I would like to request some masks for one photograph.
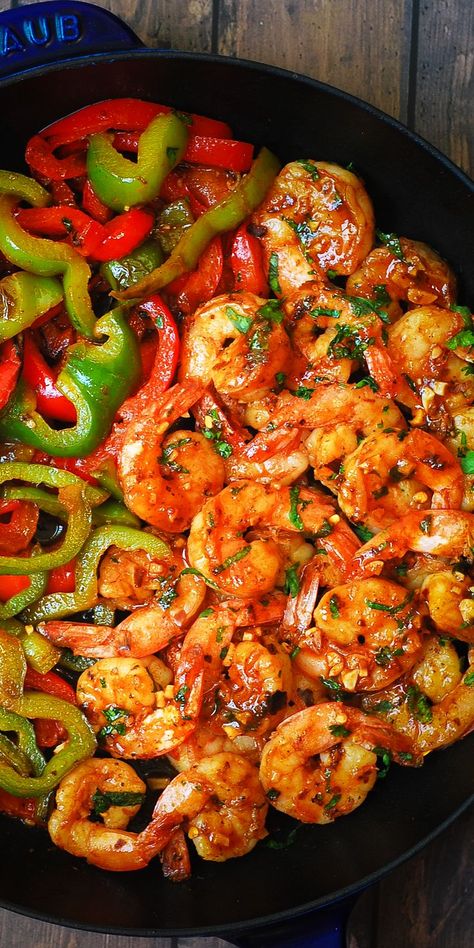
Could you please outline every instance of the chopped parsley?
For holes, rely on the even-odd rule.
[[[379,713],[384,714],[390,712],[393,708],[393,704],[388,700],[382,700],[373,705],[372,709],[374,713]]]
[[[414,594],[413,592],[409,592],[404,600],[397,605],[392,606],[376,601],[366,599],[365,601],[367,606],[372,609],[385,612],[391,616],[398,614],[400,612],[412,601]]]
[[[252,318],[240,313],[231,306],[226,306],[226,315],[227,317],[241,334],[246,334],[252,326],[253,320]]]
[[[203,580],[205,584],[214,590],[214,591],[221,592],[220,587],[204,574],[199,570],[193,567],[186,567],[181,571],[180,576],[187,575],[193,575]]]
[[[315,390],[314,388],[310,388],[306,386],[301,385],[295,390],[294,395],[305,400],[310,400]]]
[[[170,443],[163,449],[162,454],[158,459],[159,463],[168,467],[172,471],[176,473],[185,473],[189,475],[190,471],[172,459],[171,456],[176,450],[188,444],[192,443],[192,438],[182,438],[177,441]]]
[[[106,792],[102,793],[98,788],[92,796],[92,817],[98,817],[109,810],[110,807],[117,806],[123,807],[130,806],[141,806],[145,799],[145,794],[138,792]]]
[[[106,738],[115,734],[124,735],[126,731],[126,725],[125,720],[120,720],[126,718],[130,715],[128,711],[120,707],[112,705],[102,710],[104,711],[102,712],[108,723],[98,731],[98,737],[99,741],[104,741]]]
[[[268,280],[270,288],[275,295],[281,295],[282,292],[279,280],[279,262],[277,253],[273,252],[270,257],[269,264],[269,271]]]
[[[294,843],[296,834],[300,828],[300,825],[298,825],[290,831],[286,837],[280,840],[273,838],[269,838],[265,841],[264,845],[269,848],[273,850],[282,850],[286,849]]]
[[[372,750],[381,760],[382,766],[379,767],[378,774],[378,779],[382,779],[385,778],[389,770],[391,762],[391,755],[389,751],[385,748],[379,746],[375,746]]]
[[[335,807],[340,800],[341,798],[341,794],[334,794],[327,804],[325,804],[324,809],[327,811],[329,811]]]
[[[301,651],[301,647],[299,646],[295,646],[292,650],[290,654],[290,660],[294,660],[300,652]]]
[[[177,598],[177,592],[173,585],[167,584],[164,590],[158,599],[158,602],[162,609],[165,610],[169,608],[174,600]]]
[[[333,678],[325,678],[321,676],[320,680],[327,689],[331,691],[340,692],[342,689],[342,685]]]
[[[311,161],[303,159],[297,159],[296,163],[300,164],[303,168],[303,169],[309,173],[313,181],[318,180],[320,176],[317,168]]]
[[[284,592],[292,598],[295,598],[298,594],[300,586],[299,585],[299,581],[297,573],[297,566],[292,564],[286,571],[285,575]]]
[[[466,475],[474,475],[474,450],[469,450],[464,457],[462,457],[460,461],[461,467],[463,471]]]
[[[429,723],[432,719],[432,712],[430,704],[427,698],[419,689],[416,685],[410,685],[407,690],[407,702],[409,710],[412,712],[416,719],[423,723]]]
[[[471,672],[465,676],[464,680],[464,684],[469,687],[470,687],[474,686],[474,672]]]
[[[379,387],[375,380],[369,376],[368,377],[364,377],[357,382],[354,387],[358,389],[368,386],[373,392],[379,392]]]
[[[275,374],[275,379],[277,383],[279,386],[283,386],[285,382],[286,378],[286,374],[284,372],[280,371]]]
[[[315,239],[316,234],[310,227],[307,221],[303,221],[298,223],[289,218],[284,218],[284,219],[292,229],[296,233],[301,244],[305,248]]]
[[[340,737],[344,738],[350,736],[351,732],[342,724],[329,725],[329,730],[334,737]]]
[[[328,347],[327,354],[337,359],[348,358],[354,359],[361,358],[369,345],[375,340],[364,341],[360,336],[358,327],[347,324],[342,324],[338,328]]]
[[[362,319],[372,314],[380,318],[382,322],[386,323],[390,321],[389,315],[383,307],[382,303],[377,299],[374,301],[364,297],[350,296],[348,298],[352,311],[356,317]]]
[[[392,233],[386,233],[376,229],[376,235],[380,242],[386,246],[399,260],[404,261],[405,259],[399,237]]]
[[[341,311],[336,309],[332,309],[323,307],[316,307],[310,311],[310,316],[316,319],[317,317],[322,316],[326,316],[332,318],[338,319],[341,315]]]
[[[213,442],[213,446],[216,452],[224,459],[229,458],[233,452],[232,446],[222,438],[222,424],[216,409],[210,409],[208,413],[211,423],[209,427],[205,425],[201,430],[204,437]]]
[[[212,608],[208,608],[204,610],[199,614],[199,618],[206,618],[213,614],[214,610]]]
[[[368,542],[375,534],[362,524],[352,524],[352,528],[356,534],[359,539],[364,543]]]
[[[329,601],[330,612],[333,618],[339,618],[340,614],[339,607],[339,601],[337,595],[332,595]]]
[[[257,310],[257,315],[270,322],[280,324],[283,320],[283,312],[282,312],[279,300],[273,300],[271,299],[266,301],[264,305]]]
[[[249,554],[251,549],[248,545],[239,550],[234,554],[226,558],[221,565],[213,569],[213,573],[217,575],[229,568],[233,565],[241,560]]]
[[[388,666],[394,658],[402,656],[404,652],[403,648],[399,647],[394,649],[389,648],[387,645],[377,650],[374,657],[376,664],[382,667]]]
[[[290,488],[290,504],[289,519],[291,523],[297,530],[304,530],[304,525],[298,510],[298,505],[301,504],[300,497],[300,489],[294,486]]]

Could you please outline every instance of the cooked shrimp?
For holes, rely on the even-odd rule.
[[[165,789],[159,798],[155,807],[152,821],[142,835],[152,852],[163,849],[176,826],[183,826],[200,856],[207,860],[221,862],[250,852],[259,840],[266,836],[265,821],[268,805],[259,782],[257,769],[245,759],[235,754],[220,753],[202,760],[186,772],[178,774]]]
[[[413,603],[413,596],[402,587],[385,579],[371,578],[335,587],[323,595],[314,613],[314,628],[309,629],[298,641],[302,648],[294,661],[302,671],[315,677],[330,678],[338,686],[349,692],[378,690],[398,678],[413,665],[421,649],[420,616]]]
[[[79,764],[62,779],[56,791],[55,806],[48,823],[48,829],[53,843],[75,856],[86,858],[89,863],[109,871],[129,871],[145,868],[154,852],[145,855],[140,845],[140,834],[127,831],[128,823],[139,810],[146,791],[146,786],[129,764],[122,761],[107,759],[89,759]],[[100,811],[100,820],[90,821],[98,795],[103,796],[107,809]],[[114,802],[114,798],[128,799],[134,802]]]
[[[462,557],[472,560],[474,553],[474,515],[460,511],[434,510],[430,511],[414,511],[406,515],[362,546],[355,555],[351,575],[360,576],[370,573],[375,574],[380,573],[386,561],[403,556],[410,551],[442,557],[452,562]]]
[[[327,487],[336,492],[336,477],[343,460],[356,449],[361,439],[389,428],[406,429],[406,423],[399,409],[391,400],[379,396],[367,387],[357,389],[352,385],[334,384],[318,385],[309,399],[298,398],[286,393],[281,396],[270,417],[275,428],[260,430],[250,443],[241,448],[239,458],[260,462],[270,453],[273,430],[279,431],[281,436],[286,432],[289,440],[298,429],[305,435],[301,450],[307,452],[316,477]]]
[[[386,293],[392,302],[389,306],[391,313],[397,316],[401,314],[401,309],[397,302],[404,301],[415,307],[435,305],[449,309],[456,299],[456,279],[449,265],[431,248],[423,243],[401,237],[400,242],[401,257],[396,255],[388,246],[379,247],[371,251],[358,269],[348,277],[345,291],[351,295],[365,297],[376,300]]]
[[[434,306],[425,306],[406,312],[400,320],[388,329],[388,352],[403,375],[409,380],[410,392],[405,387],[398,396],[409,408],[421,410],[432,428],[445,434],[452,426],[451,417],[454,412],[472,404],[474,397],[474,381],[472,376],[466,373],[466,359],[473,358],[468,347],[450,348],[452,341],[465,327],[463,316],[459,312]]]
[[[287,653],[280,645],[274,636],[268,635],[259,641],[260,631],[258,627],[248,633],[244,633],[244,640],[232,645],[223,661],[227,676],[221,679],[216,692],[217,714],[228,737],[232,739],[244,734],[256,735],[269,734],[287,713],[288,700],[292,690],[292,676],[291,661]]]
[[[462,675],[459,665],[459,658],[452,643],[432,636],[426,647],[425,654],[404,682],[364,699],[364,706],[373,713],[384,718],[398,731],[408,736],[421,754],[426,755],[432,751],[449,745],[469,733],[474,728],[474,673],[472,663]]]
[[[427,432],[414,429],[407,433],[404,429],[396,431],[381,432],[366,438],[354,452],[345,458],[342,471],[336,481],[339,504],[348,518],[357,522],[364,522],[373,532],[383,529],[409,512],[410,508],[425,509],[430,507],[456,509],[462,504],[464,477],[458,460],[440,440]]]
[[[273,285],[278,295],[286,295],[316,274],[324,279],[329,269],[340,275],[353,273],[372,248],[374,240],[374,216],[371,202],[360,179],[338,165],[311,160],[292,161],[283,168],[254,217],[262,242]]]
[[[275,377],[278,372],[285,371],[290,357],[290,343],[284,328],[281,324],[282,314],[277,312],[270,302],[251,293],[237,293],[218,296],[198,309],[186,325],[181,362],[181,380],[197,380],[207,386],[212,382],[219,394],[245,402],[261,397],[275,386]]]
[[[165,435],[171,424],[190,408],[202,394],[202,388],[194,384],[185,386],[175,386],[154,402],[150,410],[126,424],[118,459],[118,472],[126,503],[130,510],[155,527],[168,532],[179,533],[188,528],[194,515],[201,508],[204,498],[218,492],[224,484],[224,462],[200,433],[184,430]]]
[[[202,760],[220,753],[230,753],[242,756],[249,760],[253,765],[258,765],[266,738],[262,735],[248,734],[232,734],[232,740],[223,729],[221,720],[217,720],[215,715],[207,719],[201,717],[196,729],[190,737],[168,754],[168,759],[174,768],[180,772],[186,771],[197,764]]]
[[[472,579],[455,569],[453,571],[443,570],[432,574],[425,579],[421,588],[422,595],[426,600],[430,616],[439,631],[448,633],[458,639],[474,644],[474,604]]]
[[[203,654],[196,648],[193,653],[189,650],[181,663],[171,686],[172,675],[159,659],[133,659],[124,657],[101,659],[80,675],[77,684],[77,698],[94,730],[98,731],[104,747],[113,757],[138,758],[153,758],[168,753],[191,734],[195,728],[202,700],[203,680]]]
[[[385,724],[339,702],[320,703],[301,711],[281,723],[264,748],[260,770],[260,779],[267,797],[277,809],[304,822],[326,823],[351,812],[363,802],[375,783],[377,775],[375,748],[385,747],[399,763],[415,763],[410,743]]]
[[[274,488],[244,480],[230,485],[214,498],[207,502],[192,523],[188,544],[188,553],[191,564],[208,577],[222,590],[234,595],[258,597],[274,588],[284,560],[278,541],[269,536],[247,542],[244,535],[250,529],[271,527],[278,531],[295,532],[316,537],[332,562],[344,570],[358,545],[357,540],[339,516],[329,500],[315,491],[307,488]]]
[[[192,620],[201,606],[205,596],[205,584],[200,577],[182,572],[186,564],[178,549],[172,558],[162,562],[154,560],[144,551],[139,550],[125,555],[126,551],[110,548],[106,565],[101,564],[99,587],[103,593],[118,593],[120,598],[113,601],[120,608],[133,608],[134,596],[144,599],[153,597],[150,604],[137,608],[115,627],[82,623],[66,620],[41,623],[38,630],[56,645],[70,648],[75,654],[96,658],[107,658],[121,655],[136,658],[146,657],[164,649],[174,638],[181,635]]]

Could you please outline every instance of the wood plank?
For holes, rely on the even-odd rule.
[[[474,91],[474,5],[472,0],[438,0],[420,5],[419,47],[414,116],[416,130],[446,153],[461,167],[474,177],[474,124],[473,113]]]
[[[171,3],[166,0],[137,0],[133,3],[128,0],[95,0],[95,4],[109,10],[126,22],[146,45],[153,47],[169,47],[191,51],[210,51],[212,34],[212,0],[175,0]],[[0,0],[1,9],[9,7],[11,3]],[[24,6],[29,0],[21,0],[16,6]]]
[[[278,65],[306,74],[361,97],[394,116],[405,120],[407,112],[408,72],[410,53],[412,0],[360,0],[356,3],[351,0],[220,0],[220,14],[218,24],[218,52]]]

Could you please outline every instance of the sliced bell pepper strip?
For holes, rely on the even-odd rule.
[[[114,309],[97,321],[97,333],[108,337],[105,343],[94,345],[86,340],[77,342],[69,347],[64,365],[56,381],[56,387],[76,406],[77,420],[75,427],[58,430],[51,428],[36,410],[34,394],[20,381],[15,393],[0,419],[0,437],[10,441],[14,439],[30,445],[52,456],[73,457],[89,455],[104,439],[109,432],[117,410],[137,384],[140,376],[140,360],[137,342],[120,309]]]
[[[102,202],[116,211],[122,211],[138,204],[145,204],[158,195],[163,181],[171,169],[181,161],[186,147],[187,135],[186,127],[174,113],[157,116],[140,136],[136,163],[129,160],[114,149],[111,136],[106,133],[92,134],[87,154],[87,168],[88,176],[94,190]]]
[[[149,234],[154,224],[154,216],[152,212],[142,208],[133,208],[115,217],[103,226],[103,233],[101,242],[92,250],[91,255],[95,261],[107,262],[124,256],[131,253],[140,246]]]
[[[15,481],[20,480],[33,485],[45,484],[49,487],[64,488],[71,486],[78,488],[83,488],[87,502],[90,506],[94,507],[104,502],[107,498],[107,491],[98,487],[85,484],[82,478],[75,473],[44,464],[16,461],[7,461],[0,466],[0,485],[4,484],[9,481]],[[3,493],[9,499],[21,499],[28,496],[26,487],[13,485],[3,489]],[[41,497],[45,496],[37,491],[34,502],[42,506]],[[62,508],[56,507],[49,509],[55,516]],[[57,503],[57,497],[51,499]]]
[[[197,268],[190,273],[184,274],[168,285],[167,292],[175,296],[177,308],[185,315],[190,315],[200,305],[211,299],[215,294],[222,277],[224,261],[221,238],[216,236],[206,248],[199,259]]]
[[[154,556],[164,558],[171,555],[169,548],[160,538],[129,527],[108,525],[97,528],[90,536],[77,558],[75,591],[70,593],[56,593],[44,597],[30,609],[25,610],[24,615],[25,620],[33,624],[52,618],[61,618],[75,612],[91,608],[97,602],[98,590],[97,569],[101,558],[110,546],[115,545],[122,549],[130,551],[142,549]]]
[[[15,218],[17,199],[9,195],[2,195],[0,199],[0,249],[9,261],[22,269],[40,276],[52,277],[61,274],[63,282],[65,305],[72,324],[77,331],[88,338],[94,338],[96,322],[88,290],[88,284],[91,274],[89,266],[77,251],[65,243],[32,236],[23,229]]]
[[[75,590],[76,580],[75,574],[76,564],[76,558],[50,571],[48,575],[48,580],[46,590],[46,594],[61,592],[72,592]]]
[[[22,696],[27,667],[24,653],[20,641],[0,627],[0,706],[7,708],[13,708],[16,701]]]
[[[234,291],[246,291],[262,296],[268,296],[268,286],[263,261],[262,247],[258,239],[247,231],[247,225],[243,224],[237,231],[232,242],[230,258],[230,263],[234,278]]]
[[[2,620],[1,625],[3,629],[20,642],[29,668],[41,674],[49,672],[58,662],[61,656],[61,650],[56,647],[44,636],[35,630],[30,626],[26,627],[17,619],[10,618]]]
[[[152,239],[145,242],[131,254],[125,255],[118,259],[110,260],[101,267],[101,273],[109,283],[112,289],[121,289],[129,287],[140,280],[147,274],[151,272],[163,262],[164,256],[160,245],[157,241]]]
[[[45,188],[35,180],[19,173],[0,170],[0,194],[7,194],[15,197],[19,200],[25,201],[36,207],[45,207],[51,203],[51,196]]]
[[[83,189],[82,196],[82,204],[83,210],[100,223],[105,224],[112,218],[113,214],[112,210],[102,203],[94,191],[90,182],[86,179]]]
[[[85,174],[86,162],[84,153],[75,153],[59,160],[54,154],[54,147],[40,135],[34,135],[29,140],[26,147],[25,156],[26,161],[32,173],[41,178],[51,181],[59,181],[79,177]]]
[[[15,554],[25,550],[33,538],[37,528],[38,520],[38,511],[33,504],[26,502],[22,502],[18,507],[11,512],[9,523],[0,523],[0,553],[11,553]],[[13,498],[22,500],[24,498]],[[2,467],[6,467],[5,463]]]
[[[189,139],[184,158],[187,162],[219,167],[236,172],[246,172],[251,167],[254,149],[253,145],[245,142],[193,135]]]
[[[17,220],[21,227],[34,234],[47,236],[53,238],[67,237],[72,246],[84,257],[92,256],[95,248],[100,244],[103,238],[102,225],[80,209],[64,205],[44,208],[20,208],[16,215]]]
[[[178,328],[168,308],[159,295],[156,294],[140,303],[139,310],[147,313],[153,320],[158,332],[159,343],[150,377],[147,383],[141,387],[136,394],[123,403],[120,409],[120,420],[128,420],[144,409],[147,403],[166,390],[172,383],[178,364],[180,345]]]
[[[92,522],[91,508],[86,502],[84,488],[75,486],[59,488],[59,500],[66,508],[68,515],[68,522],[65,536],[59,547],[43,552],[38,552],[29,557],[0,556],[0,574],[19,575],[27,575],[42,569],[52,569],[67,562],[79,552],[90,533]]]
[[[36,400],[36,408],[39,412],[47,417],[62,421],[74,423],[78,420],[74,404],[57,389],[53,372],[44,359],[30,334],[25,334],[24,343],[23,377],[35,392]]]
[[[16,343],[9,338],[0,348],[0,410],[6,406],[14,391],[20,371],[21,363]]]
[[[157,115],[164,115],[174,111],[171,107],[133,98],[115,98],[101,101],[85,107],[49,125],[42,130],[41,135],[50,141],[53,148],[83,139],[97,132],[107,131],[111,129],[122,130],[144,130]],[[181,112],[177,113],[195,134],[212,135],[222,138],[232,137],[231,129],[226,123],[199,115]]]
[[[178,198],[163,209],[158,219],[155,230],[156,235],[165,254],[170,254],[184,233],[194,222],[194,218],[191,212],[189,202],[186,198]]]
[[[193,269],[198,265],[199,258],[214,236],[235,228],[260,204],[279,170],[280,165],[276,157],[264,147],[254,162],[249,172],[227,198],[201,215],[183,236],[165,263],[146,277],[136,285],[113,295],[120,299],[142,298],[162,288],[180,275]]]
[[[0,339],[10,339],[34,323],[39,318],[61,303],[63,296],[63,290],[60,282],[52,277],[39,276],[24,272],[17,272],[3,278],[0,282]],[[45,213],[43,209],[33,208],[35,212]]]
[[[29,764],[30,770],[36,777],[43,773],[45,768],[45,760],[43,756],[36,746],[35,732],[33,726],[19,710],[19,705],[23,703],[24,698],[20,698],[16,703],[16,711],[0,708],[0,731],[12,732],[17,734],[18,738],[18,748],[26,758]],[[9,787],[4,785],[0,776],[0,786],[10,792],[15,792]],[[3,762],[0,762],[0,771],[3,772],[6,766]],[[29,797],[35,794],[28,794]]]
[[[0,761],[0,787],[17,796],[24,797],[36,797],[44,795],[54,789],[60,781],[79,761],[91,757],[96,748],[96,741],[91,727],[79,709],[68,702],[54,696],[40,693],[31,692],[25,694],[18,702],[16,720],[21,716],[22,725],[30,724],[25,718],[60,720],[69,735],[64,748],[52,757],[38,776],[27,777],[17,774],[12,768]],[[5,728],[5,719],[0,710],[0,727]],[[28,747],[31,754],[32,744],[31,737]],[[16,722],[15,730],[21,726]],[[13,713],[3,711],[4,715]],[[42,758],[36,747],[37,754]]]
[[[104,525],[111,524],[122,525],[135,528],[140,528],[141,524],[140,519],[127,509],[125,505],[114,499],[110,499],[100,506],[94,509],[92,517],[93,526],[98,527]]]
[[[0,600],[4,602],[10,599],[29,587],[30,585],[30,576],[4,575],[0,577]]]
[[[4,602],[0,604],[0,620],[6,620],[15,616],[28,606],[36,602],[43,594],[46,588],[47,575],[44,571],[39,573],[30,574],[29,577],[18,577],[19,580],[25,578],[29,580],[28,585],[18,591],[16,591]]]
[[[41,674],[30,668],[26,669],[25,683],[25,687],[55,696],[74,705],[77,704],[75,690],[71,684],[65,680],[59,675],[53,672],[49,672],[45,674]]]

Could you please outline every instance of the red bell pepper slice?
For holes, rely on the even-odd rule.
[[[16,343],[11,338],[0,345],[0,409],[4,408],[13,393],[20,373],[21,363]]]
[[[46,594],[61,592],[74,592],[76,587],[76,578],[75,574],[76,560],[74,559],[69,562],[61,566],[52,569],[49,573],[46,590]]]
[[[74,193],[65,180],[60,180],[56,181],[51,181],[50,187],[53,205],[66,205],[69,207],[77,207],[76,200]]]
[[[54,672],[50,672],[43,674],[37,672],[28,666],[25,678],[25,688],[31,688],[57,697],[74,705],[77,703],[75,690],[71,685]],[[54,747],[66,738],[67,733],[59,721],[44,719],[39,719],[34,722],[37,744],[42,747]]]
[[[131,208],[131,209],[115,217],[103,226],[103,237],[101,242],[93,248],[91,255],[96,261],[105,262],[123,257],[130,253],[143,242],[150,232],[154,223],[154,216],[152,212],[141,208]]]
[[[86,172],[86,162],[85,153],[76,153],[59,160],[53,153],[53,146],[46,141],[41,135],[35,135],[27,142],[25,157],[31,171],[36,176],[51,181],[58,181],[83,176]]]
[[[113,211],[104,204],[102,202],[96,194],[88,178],[84,184],[82,195],[82,200],[83,210],[100,223],[105,225],[113,216]]]
[[[215,237],[208,246],[201,257],[197,268],[189,274],[185,274],[170,283],[166,290],[176,299],[176,304],[184,314],[189,315],[200,305],[208,301],[214,296],[222,276],[223,268],[223,258],[222,243],[220,237]]]
[[[18,507],[11,512],[9,523],[0,522],[0,552],[6,554],[16,554],[26,549],[33,538],[37,527],[39,515],[39,511],[36,505],[25,501],[20,501]]]
[[[17,214],[17,218],[22,227],[37,234],[60,238],[67,236],[74,247],[82,255],[86,257],[93,255],[94,250],[104,240],[103,226],[79,209],[65,205],[54,207],[20,209]]]
[[[254,146],[250,143],[202,135],[190,135],[183,160],[190,163],[222,168],[235,172],[244,172],[249,170],[253,159]],[[114,146],[117,150],[136,153],[138,149],[138,133],[120,132],[114,136]]]
[[[258,239],[248,232],[245,222],[237,231],[234,237],[231,248],[230,263],[234,278],[234,291],[242,290],[266,297],[269,293],[263,261],[262,247]]]
[[[2,602],[6,602],[11,598],[29,587],[30,583],[30,576],[6,575],[0,575],[0,599]]]
[[[23,376],[36,394],[36,406],[38,411],[47,417],[62,421],[75,423],[77,419],[76,410],[72,402],[57,389],[55,375],[44,359],[29,333],[25,333],[24,340],[24,353]]]
[[[138,410],[143,409],[144,403],[154,399],[169,388],[174,378],[178,363],[180,344],[178,328],[168,308],[159,295],[155,294],[142,302],[138,308],[140,312],[145,312],[154,322],[158,332],[158,347],[149,379],[138,391],[135,395],[125,401],[118,413],[120,419],[127,421],[134,417]]]
[[[222,168],[236,172],[244,172],[249,170],[253,159],[254,147],[251,143],[196,135],[189,138],[183,161]]]
[[[51,124],[42,130],[41,135],[49,141],[52,148],[83,139],[92,134],[110,130],[134,130],[143,131],[155,116],[173,111],[172,107],[133,98],[115,98],[101,101],[83,108]],[[187,118],[194,134],[213,135],[224,139],[232,137],[231,129],[226,123],[196,114],[189,114]]]

